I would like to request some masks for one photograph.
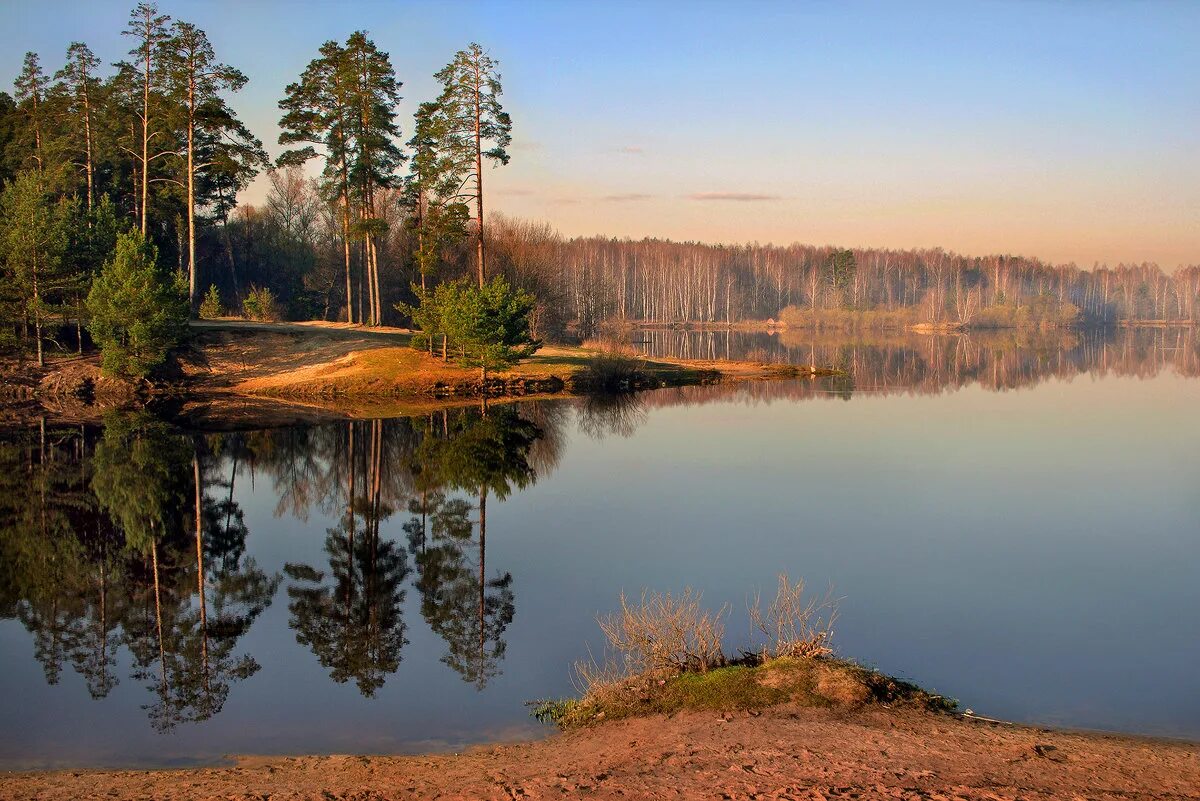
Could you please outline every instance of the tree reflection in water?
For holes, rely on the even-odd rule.
[[[330,582],[325,582],[325,572],[307,565],[288,563],[285,571],[293,583],[288,587],[290,622],[299,642],[310,647],[334,680],[340,683],[353,679],[364,696],[372,696],[399,667],[402,647],[407,643],[402,611],[405,594],[403,584],[409,573],[406,550],[380,537],[380,525],[393,511],[382,499],[384,462],[383,421],[349,422],[346,428],[345,451],[347,484],[345,489],[346,513],[340,527],[328,530],[325,544]]]
[[[488,575],[486,563],[487,503],[489,496],[502,500],[536,480],[528,458],[543,431],[508,405],[490,409],[445,411],[422,418],[348,423],[325,432],[321,446],[328,454],[326,475],[313,480],[308,472],[277,464],[276,476],[306,475],[305,483],[325,488],[317,502],[327,509],[343,508],[341,525],[327,533],[327,566],[288,564],[290,622],[300,642],[310,647],[337,682],[354,679],[363,695],[373,695],[399,666],[406,639],[402,612],[411,551],[424,620],[448,645],[443,661],[481,689],[497,672],[506,647],[502,635],[513,618],[515,607],[511,573]],[[412,517],[402,525],[408,550],[380,533],[397,508],[406,508]],[[293,499],[302,493],[284,490]]]
[[[0,431],[0,616],[18,621],[30,633],[32,654],[50,685],[74,670],[94,699],[107,698],[124,677],[119,666],[131,662],[130,676],[150,692],[146,708],[154,727],[165,729],[218,715],[239,681],[256,673],[259,663],[239,645],[272,601],[283,577],[263,570],[247,555],[248,523],[238,498],[256,479],[272,481],[276,515],[328,518],[320,564],[287,563],[288,618],[296,636],[336,682],[353,682],[364,695],[374,695],[398,669],[409,633],[403,613],[408,587],[416,594],[422,619],[446,644],[440,660],[480,689],[499,673],[516,607],[514,575],[488,562],[488,511],[557,467],[569,422],[593,438],[632,436],[654,407],[723,401],[733,393],[743,402],[849,397],[865,392],[944,392],[971,384],[998,391],[1082,373],[1147,376],[1165,370],[1200,376],[1200,345],[1194,331],[1172,330],[1007,332],[953,336],[900,334],[861,342],[815,332],[784,334],[777,343],[787,358],[841,364],[847,373],[837,379],[680,388],[636,395],[441,411],[416,417],[289,427],[239,433],[195,434],[144,414],[111,414],[100,427],[46,423]],[[650,333],[650,338],[703,336],[690,332]]]
[[[223,510],[230,521],[217,535],[205,478],[213,462],[203,443],[142,412],[109,414],[99,435],[85,427],[37,428],[6,439],[0,453],[5,481],[27,480],[35,493],[0,489],[4,511],[0,547],[3,558],[3,615],[18,618],[34,636],[35,652],[51,684],[57,681],[63,662],[68,660],[96,699],[106,697],[119,680],[115,670],[119,648],[125,646],[133,659],[132,678],[146,684],[154,699],[144,706],[155,729],[168,730],[182,722],[205,720],[221,711],[231,685],[259,669],[252,657],[235,655],[238,640],[269,604],[280,582],[243,557],[247,530],[231,497]]]

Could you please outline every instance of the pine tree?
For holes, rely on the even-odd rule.
[[[199,202],[197,180],[198,172],[223,167],[222,162],[233,162],[250,171],[250,177],[257,173],[257,165],[266,159],[260,144],[236,118],[221,96],[222,91],[237,92],[248,82],[243,73],[218,61],[205,32],[190,23],[177,21],[173,26],[165,63],[172,94],[184,109],[184,137],[183,184],[186,195],[189,304],[195,304],[197,288],[196,239],[196,210]]]
[[[186,286],[182,277],[165,275],[157,263],[157,248],[143,238],[138,231],[120,235],[113,255],[94,282],[87,299],[87,308],[90,315],[89,330],[101,349],[103,367],[108,372],[143,378],[165,360],[168,352],[182,340],[189,312],[186,295]]]
[[[86,299],[95,276],[99,273],[104,263],[113,253],[122,225],[117,219],[115,207],[107,195],[102,195],[90,211],[78,208],[78,200],[72,200],[67,207],[71,208],[69,238],[65,262],[69,306],[68,310],[75,318],[77,352],[82,353],[82,331],[86,313]]]
[[[130,14],[128,26],[123,34],[135,40],[135,47],[128,52],[135,60],[118,64],[123,83],[129,92],[136,95],[134,103],[140,138],[136,144],[137,150],[131,148],[130,152],[140,169],[138,176],[140,200],[138,211],[139,227],[144,238],[147,234],[150,173],[152,163],[176,152],[175,148],[169,146],[171,139],[160,126],[166,113],[163,96],[166,78],[163,62],[169,37],[169,16],[159,14],[157,6],[152,3],[140,3]],[[151,142],[157,137],[165,138],[162,144],[156,143],[156,152],[151,154]]]
[[[503,277],[498,275],[481,288],[463,281],[439,285],[437,292],[437,305],[441,314],[441,323],[450,340],[463,352],[462,363],[480,368],[482,380],[486,381],[488,369],[503,369],[536,352],[542,344],[531,336],[529,317],[537,301],[525,291],[511,288]]]
[[[444,143],[442,150],[459,167],[463,187],[472,186],[472,191],[460,190],[460,197],[474,201],[476,209],[477,263],[478,286],[483,288],[485,279],[483,159],[488,159],[499,165],[508,163],[509,156],[506,150],[511,141],[511,120],[498,101],[502,91],[496,62],[475,42],[458,52],[450,63],[434,76],[444,88],[437,102],[437,113],[444,116]]]
[[[65,99],[69,120],[65,134],[74,141],[71,149],[82,162],[80,166],[84,173],[86,185],[86,207],[89,214],[93,211],[95,199],[95,145],[94,122],[100,91],[100,80],[94,75],[101,62],[84,43],[74,42],[68,47],[66,65],[55,74],[57,92]]]
[[[299,165],[317,156],[316,146],[323,148],[325,164],[323,172],[327,193],[339,203],[345,277],[347,323],[354,323],[350,244],[351,212],[351,140],[354,115],[353,76],[349,74],[345,49],[335,41],[327,41],[320,49],[320,56],[311,61],[297,82],[289,85],[279,105],[284,114],[279,123],[281,130],[279,144],[304,146],[283,153],[276,162],[280,166]]]
[[[410,171],[405,183],[406,202],[411,211],[410,221],[416,233],[416,247],[414,254],[422,291],[426,290],[429,276],[436,272],[443,248],[464,238],[470,214],[468,206],[458,197],[461,182],[453,156],[444,149],[448,138],[447,119],[436,102],[422,103],[415,115],[415,132],[408,145],[412,153]]]
[[[45,178],[40,171],[28,170],[22,172],[6,186],[0,198],[0,256],[3,260],[6,292],[13,302],[12,308],[20,317],[12,322],[33,320],[38,366],[44,365],[43,336],[45,322],[62,300],[69,278],[64,271],[64,255],[68,245],[69,211],[65,204],[55,202],[49,192]]]
[[[41,67],[38,55],[33,52],[26,52],[22,72],[14,82],[15,98],[26,119],[28,128],[28,136],[32,137],[30,144],[31,157],[40,173],[46,170],[44,142],[46,124],[45,103],[49,82]]]
[[[832,254],[830,264],[830,285],[839,303],[845,303],[848,289],[853,282],[857,268],[857,264],[853,251],[846,249],[838,249]]]
[[[397,171],[404,158],[397,144],[399,130],[395,118],[401,84],[397,79],[388,54],[379,50],[363,31],[357,31],[348,38],[344,51],[347,66],[353,77],[352,88],[356,110],[353,129],[351,179],[356,191],[361,213],[358,229],[365,246],[365,272],[369,290],[370,308],[369,323],[379,325],[382,315],[382,296],[379,278],[378,241],[388,228],[378,208],[377,190],[395,186]]]

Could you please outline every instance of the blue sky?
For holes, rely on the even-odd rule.
[[[468,41],[479,40],[502,64],[506,106],[514,117],[513,164],[487,174],[495,210],[548,221],[567,234],[651,235],[711,241],[791,241],[898,247],[939,246],[972,253],[1019,253],[1081,263],[1155,260],[1167,267],[1200,259],[1200,2],[729,3],[531,2],[526,3],[264,2],[161,2],[162,10],[205,28],[222,58],[246,72],[252,81],[233,104],[269,147],[275,148],[278,97],[325,41],[365,28],[391,56],[404,86],[400,117],[407,137],[412,110],[436,93],[431,75]],[[36,49],[52,72],[71,40],[85,40],[106,62],[120,58],[128,46],[119,35],[133,2],[7,2],[0,5],[0,84],[10,85],[25,50]],[[260,183],[243,200],[261,200]]]

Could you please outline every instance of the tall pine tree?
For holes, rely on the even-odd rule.
[[[339,210],[345,278],[346,322],[354,323],[350,240],[352,187],[350,173],[352,159],[351,146],[352,127],[355,114],[353,87],[353,77],[348,73],[345,49],[332,39],[321,46],[319,57],[311,61],[298,81],[288,86],[279,106],[284,113],[279,123],[281,130],[278,143],[285,145],[301,145],[282,154],[277,161],[278,166],[299,165],[317,156],[317,147],[322,148],[325,162],[323,173],[325,190],[332,200],[336,200]]]
[[[238,70],[217,61],[214,50],[204,31],[190,23],[178,21],[173,25],[166,64],[171,92],[182,108],[184,133],[183,183],[186,196],[189,303],[195,306],[197,289],[196,234],[197,207],[200,201],[197,183],[198,173],[231,166],[226,162],[233,161],[252,177],[261,161],[265,159],[260,142],[250,134],[225,103],[221,92],[238,92],[247,82],[246,76]]]
[[[462,180],[452,152],[447,152],[448,122],[435,101],[421,104],[414,117],[415,125],[414,135],[407,144],[411,152],[410,172],[405,183],[406,202],[411,211],[410,222],[416,234],[416,246],[414,254],[423,294],[427,289],[428,278],[437,270],[443,248],[465,237],[470,210],[459,196]]]
[[[450,63],[435,75],[444,88],[437,102],[437,113],[444,117],[444,140],[442,149],[458,166],[464,176],[460,196],[474,201],[477,230],[477,272],[478,284],[482,289],[485,279],[483,160],[488,159],[498,165],[507,164],[510,159],[506,149],[511,141],[511,119],[502,107],[499,98],[502,92],[497,63],[476,43],[471,43],[466,49],[458,52]]]
[[[136,45],[128,52],[134,60],[118,64],[123,85],[129,93],[137,123],[134,133],[135,141],[129,151],[137,165],[137,183],[139,228],[143,236],[147,236],[150,175],[152,165],[158,160],[176,153],[177,149],[172,147],[173,139],[163,125],[167,111],[164,93],[167,78],[163,63],[168,51],[170,16],[159,14],[156,4],[140,3],[131,13],[128,26],[122,34],[132,38]]]
[[[69,149],[75,162],[84,173],[86,189],[86,207],[89,214],[93,211],[95,204],[95,120],[97,103],[100,99],[101,83],[95,74],[100,62],[87,45],[79,42],[74,42],[68,47],[66,65],[55,74],[56,82],[55,91],[64,99],[68,123],[64,132],[71,142]]]
[[[353,132],[351,178],[361,211],[359,230],[365,245],[364,276],[368,286],[370,312],[366,321],[377,326],[382,320],[382,295],[379,277],[378,240],[387,230],[378,205],[377,191],[395,186],[397,170],[403,161],[403,156],[397,144],[399,129],[395,120],[401,82],[397,80],[388,54],[379,50],[363,31],[357,31],[350,36],[343,51],[347,67],[353,77],[352,88],[356,110]]]
[[[40,65],[39,56],[33,52],[26,52],[22,72],[14,82],[16,100],[27,121],[27,146],[30,152],[30,156],[39,172],[44,172],[46,167],[45,148],[45,137],[47,125],[45,103],[49,82]]]

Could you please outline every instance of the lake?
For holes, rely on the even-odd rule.
[[[1200,345],[1193,330],[1150,329],[953,336],[640,331],[637,346],[653,354],[837,364],[846,374],[825,379],[674,389],[607,399],[566,399],[459,408],[411,418],[330,422],[259,430],[208,430],[144,413],[109,414],[100,425],[47,421],[0,432],[0,676],[0,769],[212,763],[227,754],[380,753],[456,750],[467,744],[545,735],[523,703],[572,693],[572,663],[603,651],[595,615],[613,610],[622,591],[697,589],[711,609],[729,603],[728,646],[748,645],[747,596],[772,589],[780,570],[842,600],[834,643],[841,654],[952,697],[981,715],[1038,723],[1200,738],[1200,459]]]

